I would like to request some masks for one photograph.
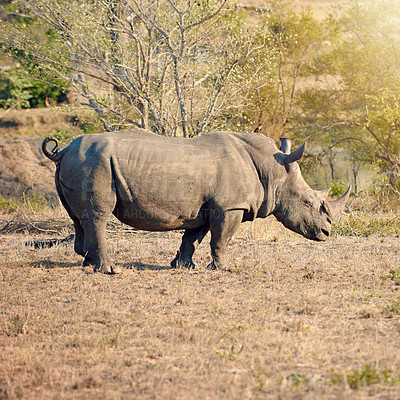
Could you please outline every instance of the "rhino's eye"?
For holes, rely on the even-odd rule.
[[[333,222],[331,220],[331,214],[329,210],[324,202],[322,202],[321,207],[321,212],[327,214],[328,218],[327,219],[329,223]]]
[[[306,207],[312,207],[312,202],[308,200],[303,199],[302,202]]]

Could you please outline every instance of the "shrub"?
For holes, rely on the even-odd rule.
[[[340,220],[337,222],[332,224],[332,234],[343,236],[356,236],[367,237],[374,234],[381,236],[396,235],[400,235],[400,218],[396,217],[388,220],[386,219],[380,219],[376,218],[368,221],[367,215],[359,214],[353,214],[344,220]]]
[[[7,212],[15,212],[22,208],[28,211],[33,212],[37,212],[42,210],[47,206],[47,201],[44,194],[36,195],[29,197],[23,195],[19,198],[15,198],[5,199],[0,193],[0,210]]]
[[[330,192],[331,196],[335,197],[339,197],[345,193],[346,189],[345,185],[340,181],[336,179],[334,179],[331,184],[331,190]]]
[[[65,84],[60,81],[62,80],[53,79],[49,82],[43,82],[27,76],[18,68],[14,68],[7,71],[3,72],[0,81],[0,106],[21,109],[44,107],[52,104],[56,104],[66,100],[65,89],[64,90]]]
[[[400,382],[400,376],[396,373],[394,373],[386,368],[382,370],[378,370],[369,364],[365,364],[362,368],[358,370],[356,369],[344,374],[339,374],[335,372],[332,372],[330,382],[332,384],[342,384],[346,381],[350,388],[356,390],[363,386],[375,385],[384,383],[398,385]]]

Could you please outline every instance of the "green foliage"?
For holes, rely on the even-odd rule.
[[[25,108],[29,108],[44,107],[58,102],[63,100],[65,96],[65,86],[61,80],[53,79],[44,82],[36,79],[28,72],[32,72],[32,69],[23,69],[20,67],[3,72],[0,79],[0,106],[8,108],[9,107],[18,109]]]
[[[353,372],[346,375],[347,381],[352,389],[357,389],[364,385],[368,385],[375,384],[379,382],[379,375],[377,371],[368,364],[366,364],[362,369],[358,370],[354,370]]]
[[[269,33],[266,52],[275,54],[271,68],[269,82],[265,82],[258,87],[250,97],[248,105],[242,113],[247,117],[247,121],[252,121],[253,125],[259,122],[263,122],[263,132],[274,139],[290,135],[288,122],[293,123],[295,116],[299,115],[298,98],[303,79],[308,79],[311,72],[308,66],[312,63],[316,51],[329,36],[329,31],[324,24],[315,19],[310,8],[304,9],[301,14],[296,13],[293,7],[289,2],[282,0],[268,2],[271,10],[269,14],[265,13],[260,17],[260,21]]]
[[[399,297],[391,303],[386,309],[387,313],[392,314],[400,315],[400,297]]]
[[[20,199],[20,204],[22,204],[26,207],[35,212],[43,210],[46,206],[47,205],[47,201],[44,194],[40,194],[42,195],[34,195],[30,197],[22,196],[21,201]]]
[[[344,220],[340,220],[337,222],[332,224],[332,234],[343,236],[354,236],[367,237],[371,235],[387,236],[392,235],[400,235],[400,220],[398,217],[388,220],[378,218],[371,220],[365,215],[359,214],[353,214]]]
[[[331,188],[330,195],[333,197],[339,197],[345,193],[346,189],[345,185],[343,183],[336,179],[334,179],[331,184]]]
[[[0,210],[9,212],[14,210],[10,207],[10,204],[8,200],[6,199],[0,194]]]
[[[249,94],[255,88],[268,83],[274,52],[268,49],[268,29],[245,26],[243,18],[224,0],[196,1],[173,0],[166,2],[120,2],[66,1],[50,0],[45,3],[32,0],[25,1],[15,0],[16,4],[27,14],[33,16],[30,25],[10,23],[0,27],[0,39],[13,57],[40,63],[42,75],[54,74],[69,79],[87,100],[87,104],[98,113],[106,129],[113,130],[133,125],[151,129],[159,134],[190,136],[201,134],[208,130],[226,126],[227,120],[241,108],[245,108]],[[41,35],[31,35],[37,30]]]
[[[369,303],[372,299],[381,297],[381,294],[378,292],[374,292],[363,296],[359,296],[353,295],[351,296],[353,300],[362,302],[366,302]]]
[[[11,74],[7,78],[7,73],[3,73],[0,82],[0,105],[7,108],[9,107],[18,109],[23,108],[30,108],[29,100],[32,96],[29,90],[29,84],[28,80]]]
[[[85,134],[90,134],[102,132],[104,131],[104,128],[100,121],[94,116],[96,115],[77,115],[73,122],[75,127],[79,128],[79,130]]]
[[[312,144],[320,146],[324,149],[332,146],[345,147],[351,155],[353,160],[371,164],[377,166],[387,174],[391,187],[400,195],[400,165],[398,157],[400,146],[399,122],[400,118],[400,99],[398,87],[400,76],[400,32],[398,21],[400,17],[400,11],[397,0],[366,0],[346,3],[343,7],[339,7],[327,18],[326,25],[331,26],[334,33],[329,39],[329,46],[321,47],[309,67],[310,73],[314,74],[316,84],[305,88],[299,96],[299,103],[302,113],[296,122],[304,129],[299,135],[307,136],[313,130]],[[324,78],[324,82],[319,81],[320,77]],[[329,156],[328,152],[324,151],[325,156]]]
[[[392,372],[385,368],[381,371],[378,370],[369,364],[365,364],[361,369],[356,369],[344,374],[341,374],[334,372],[331,373],[330,384],[336,385],[338,384],[342,384],[346,382],[353,390],[356,390],[363,386],[366,386],[380,384],[391,384],[400,385],[400,375]]]
[[[302,385],[303,384],[308,384],[308,380],[301,374],[295,373],[291,375],[291,379],[293,380],[295,385],[298,386]]]
[[[246,8],[233,7],[221,0],[194,2],[175,0],[159,3],[156,8],[153,1],[128,2],[121,8],[120,2],[67,1],[49,0],[46,7],[40,2],[15,0],[6,8],[13,13],[18,6],[24,17],[18,17],[0,27],[0,48],[20,61],[21,68],[29,72],[25,75],[11,73],[0,82],[0,92],[9,93],[0,97],[0,106],[21,108],[42,106],[47,99],[58,100],[67,78],[88,100],[87,104],[97,112],[107,130],[122,129],[133,125],[148,128],[160,134],[191,136],[219,129],[252,130],[259,122],[263,122],[262,132],[276,139],[281,136],[290,136],[298,142],[307,138],[310,148],[322,148],[315,157],[314,164],[328,164],[335,179],[335,148],[345,148],[355,177],[361,163],[370,164],[386,174],[388,183],[395,193],[400,194],[400,99],[398,83],[400,79],[400,11],[397,0],[356,0],[337,7],[322,21],[313,17],[312,9],[306,8],[299,13],[285,0],[266,0],[264,11],[249,12]],[[332,191],[339,194],[342,190],[338,182],[333,182]],[[94,125],[82,129],[89,133],[98,130]],[[139,16],[133,25],[126,14]],[[32,76],[55,85],[33,82]],[[50,80],[58,76],[60,81]]]
[[[0,40],[0,53],[7,54],[19,61],[7,65],[8,69],[2,71],[0,78],[0,106],[7,108],[33,108],[53,105],[65,100],[65,93],[70,85],[66,80],[56,75],[46,64],[41,62],[33,56],[31,46],[43,47],[48,46],[58,47],[54,32],[48,29],[47,24],[40,24],[36,18],[29,17],[28,12],[24,13],[24,6],[18,5],[18,1],[12,1],[4,6],[4,11],[9,13],[9,19],[16,32],[24,30],[28,31],[30,35],[29,40],[29,46],[27,41],[25,46],[14,46],[4,40]],[[3,26],[7,25],[6,21],[2,21]],[[11,63],[8,59],[7,64]]]
[[[61,128],[62,129],[55,130],[50,132],[49,135],[55,137],[58,141],[61,147],[65,147],[66,146],[73,140],[79,136],[83,133],[81,129],[77,129]]]
[[[390,271],[387,275],[385,274],[381,276],[382,279],[386,279],[387,278],[393,280],[396,285],[400,285],[400,269],[398,268],[395,269]]]
[[[99,130],[98,124],[91,122],[85,122],[81,124],[81,128],[85,134],[90,134],[97,133]]]
[[[72,140],[84,134],[90,134],[104,132],[104,127],[101,123],[96,117],[94,113],[88,113],[85,109],[85,113],[79,114],[73,113],[72,122],[73,126],[50,130],[47,134],[56,138],[59,142],[61,147],[67,146]]]
[[[3,211],[12,213],[17,211],[22,208],[30,212],[37,212],[43,210],[47,205],[47,201],[44,194],[38,195],[34,195],[30,197],[23,195],[19,198],[13,198],[5,199],[0,193],[0,210]]]

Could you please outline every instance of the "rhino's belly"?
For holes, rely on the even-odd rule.
[[[180,211],[178,207],[163,207],[156,204],[143,206],[134,202],[128,203],[118,202],[116,207],[113,212],[117,219],[124,223],[137,229],[149,231],[163,231],[196,228],[207,224],[207,212],[201,208],[190,210],[186,209]]]

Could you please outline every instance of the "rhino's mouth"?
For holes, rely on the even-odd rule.
[[[325,228],[319,228],[314,225],[313,227],[309,228],[303,224],[300,223],[296,225],[292,225],[287,219],[283,218],[283,215],[279,213],[274,214],[278,221],[279,221],[287,228],[297,233],[310,240],[317,241],[325,241],[329,239],[330,233],[330,225],[325,224]]]
[[[320,228],[322,229],[318,232],[314,234],[309,237],[311,240],[320,241],[325,241],[329,238],[330,234],[329,230],[322,228]]]

